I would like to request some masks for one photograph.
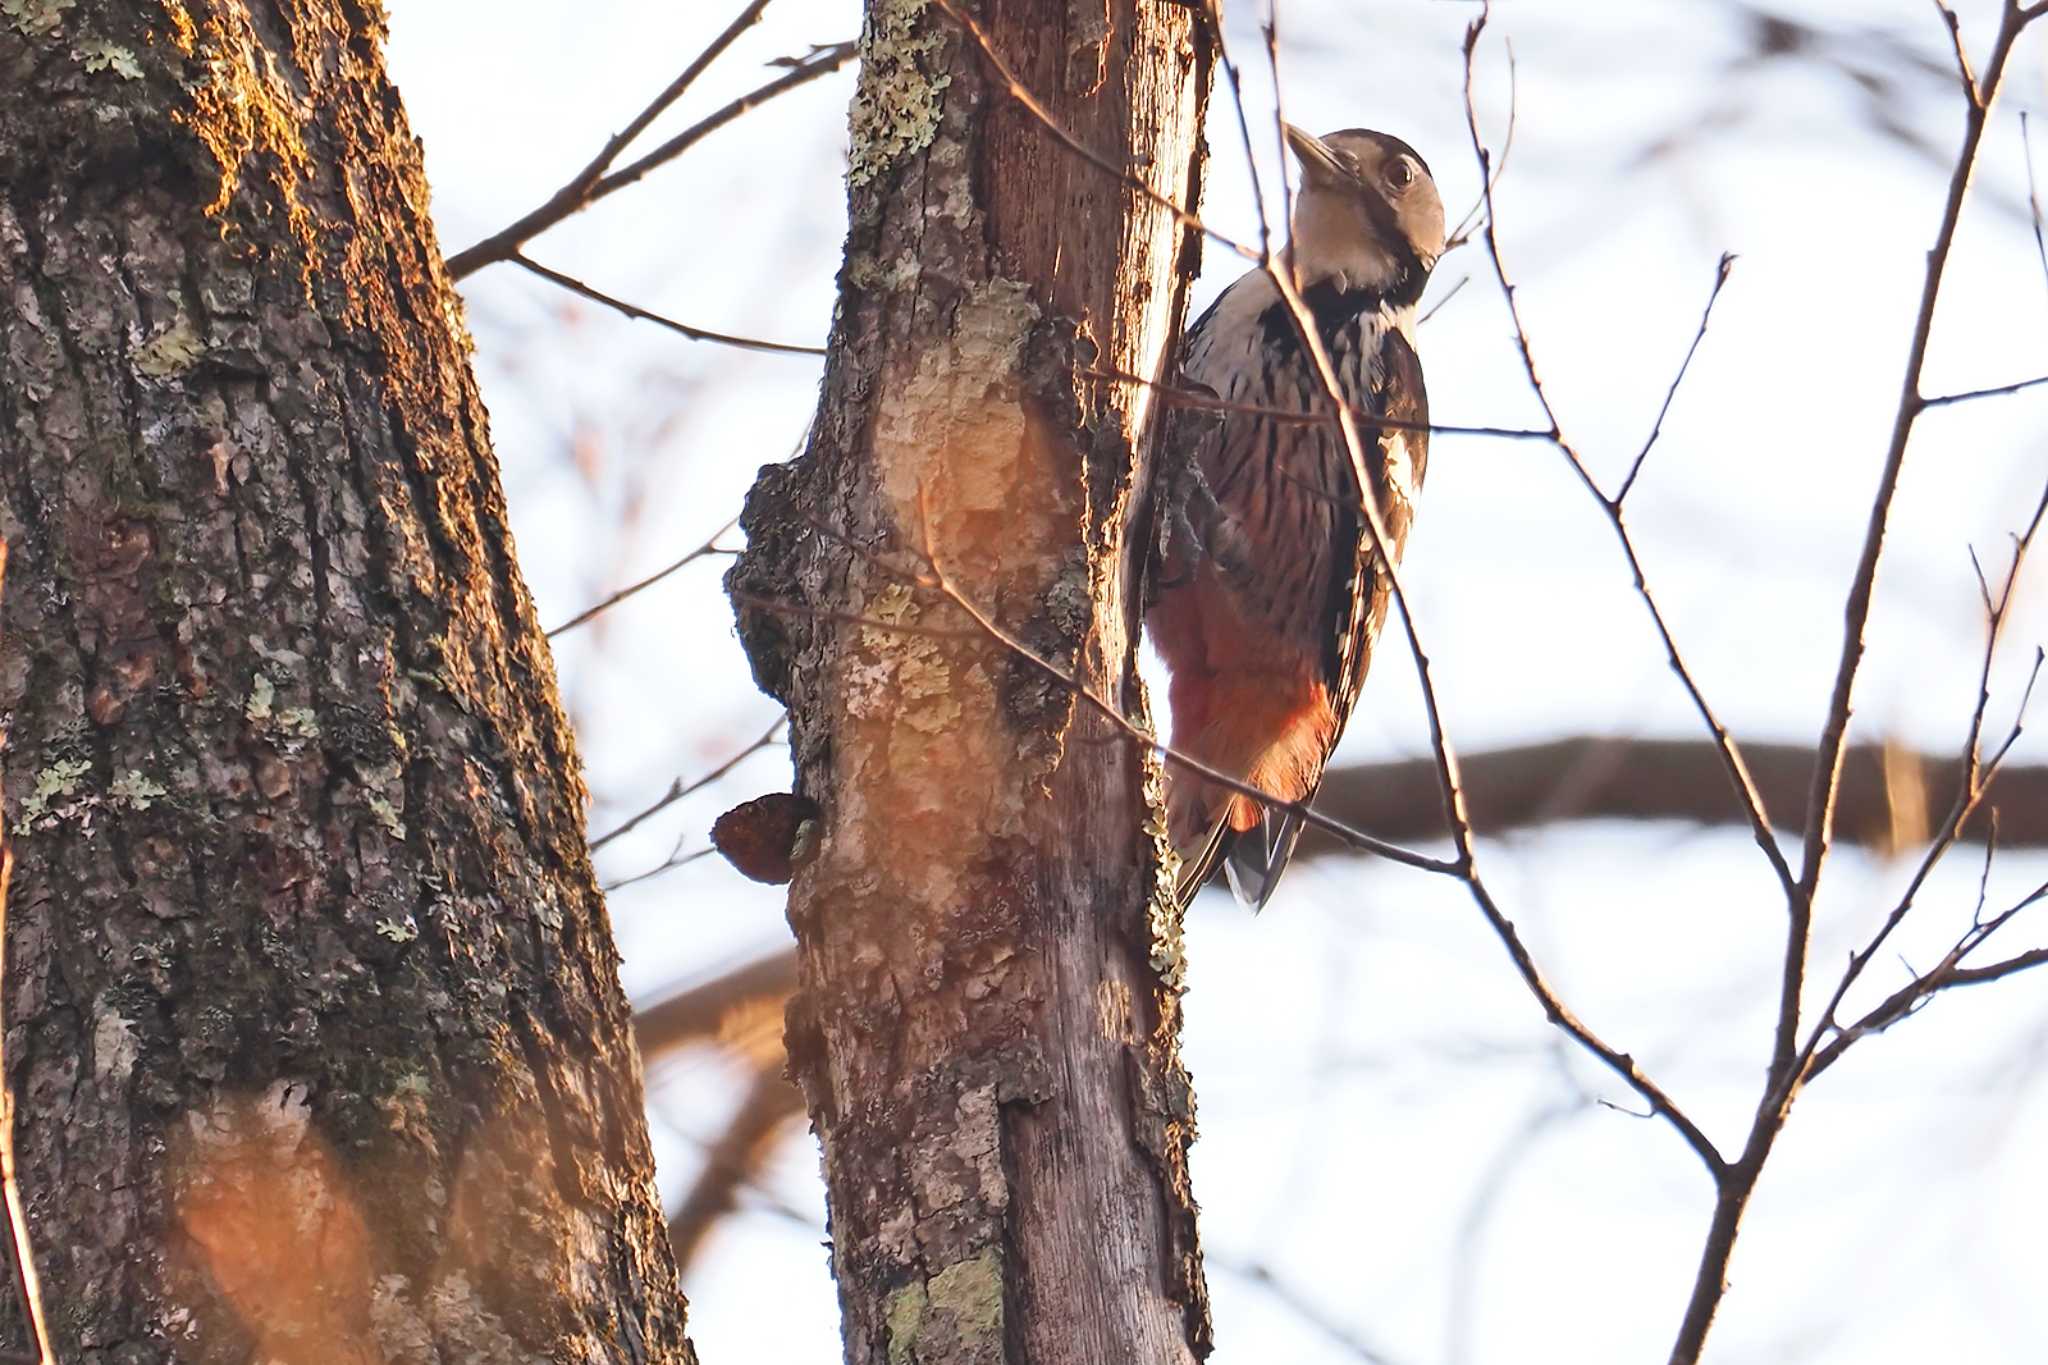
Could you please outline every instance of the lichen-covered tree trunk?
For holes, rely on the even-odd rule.
[[[0,533],[11,546],[0,648],[7,829],[16,859],[5,933],[5,1063],[28,1226],[56,1356],[72,1362],[690,1361],[643,1123],[641,1085],[605,910],[586,859],[578,762],[512,547],[459,305],[439,262],[416,145],[382,68],[376,0],[9,0],[0,6]]]
[[[1158,375],[1180,312],[1190,234],[1176,217],[1056,140],[1009,93],[968,31],[936,0],[869,0],[852,125],[849,238],[818,421],[802,458],[763,473],[744,518],[750,547],[729,577],[758,679],[791,706],[798,789],[821,813],[799,838],[789,914],[801,947],[800,988],[789,1013],[790,1055],[823,1147],[848,1362],[858,1365],[1192,1361],[1208,1351],[1209,1325],[1186,1164],[1193,1100],[1178,1058],[1178,926],[1158,882],[1145,791],[1158,775],[1126,736],[930,587],[926,551],[968,604],[1133,717],[1144,711],[1132,664],[1138,621],[1134,508],[1145,482],[1148,390],[1090,374]],[[1185,205],[1197,186],[1208,64],[1195,10],[1145,0],[988,0],[973,9],[995,50],[1078,143]]]

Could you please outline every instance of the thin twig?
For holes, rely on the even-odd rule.
[[[739,519],[736,513],[703,543],[663,568],[609,595],[561,624],[546,631],[546,636],[551,640],[580,626],[627,599],[659,582],[697,560],[714,555],[729,553],[718,548],[716,542],[736,525]]]
[[[1286,409],[1222,399],[1211,392],[1181,388],[1116,369],[1076,365],[1074,372],[1085,378],[1143,386],[1164,398],[1169,405],[1259,417],[1284,424],[1338,426],[1339,420],[1333,411]],[[1486,437],[1512,440],[1552,440],[1548,430],[1419,422],[1387,417],[1351,404],[1352,416],[1360,427],[1374,431],[1414,431],[1440,435]]]
[[[1060,665],[1043,657],[1001,626],[963,592],[935,556],[927,524],[922,558],[931,570],[925,585],[963,612],[987,638],[1084,701],[1129,738],[1146,746],[1167,762],[1260,803],[1271,811],[1288,813],[1358,849],[1404,865],[1444,875],[1458,875],[1461,864],[1416,853],[1335,821],[1305,803],[1281,801],[1259,788],[1174,749]],[[868,623],[878,629],[895,629],[891,623],[876,621]],[[924,514],[923,489],[919,491],[920,513]]]
[[[769,0],[752,0],[721,33],[683,70],[681,74],[622,129],[606,142],[594,158],[557,194],[557,198],[579,195],[598,180],[616,161],[617,157],[658,117],[677,101],[704,71],[748,29],[758,22]]]
[[[1840,758],[1846,743],[1854,687],[1865,648],[1865,632],[1873,601],[1876,573],[1914,422],[1927,405],[1919,390],[1938,297],[1990,110],[1999,89],[2013,45],[2031,16],[2009,0],[1980,83],[1973,85],[1963,138],[1947,191],[1941,224],[1930,252],[1889,443],[1866,528],[1864,542],[1845,605],[1843,642],[1807,803],[1801,870],[1796,894],[1792,897],[1786,968],[1782,986],[1773,1075],[1780,1090],[1795,1084],[1796,1038],[1813,901],[1832,835],[1835,801],[1840,779]]]
[[[1727,1273],[1741,1224],[1768,1157],[1814,1058],[1818,1026],[1803,1051],[1797,1045],[1815,896],[1836,813],[1853,687],[1860,666],[1878,562],[1913,423],[1926,405],[1919,388],[1936,302],[1985,126],[2016,38],[2048,1],[2026,9],[2006,0],[1997,38],[1981,79],[1969,85],[1964,137],[1950,180],[1941,224],[1930,252],[1891,438],[1867,526],[1864,546],[1846,601],[1842,652],[1809,786],[1801,872],[1787,895],[1787,934],[1770,1068],[1739,1159],[1721,1177],[1693,1285],[1670,1357],[1671,1365],[1696,1365],[1727,1289]],[[1940,6],[1956,45],[1959,70],[1967,74],[1970,65],[1951,12]],[[1982,787],[1973,766],[1957,808],[1973,805],[1966,794]],[[1821,1016],[1829,1021],[1840,1004],[1840,990]],[[1954,821],[1944,830],[1943,841],[1953,841]],[[1972,754],[1980,722],[1973,720]]]
[[[1211,1254],[1205,1258],[1209,1265],[1228,1274],[1235,1274],[1260,1288],[1279,1304],[1362,1365],[1393,1365],[1395,1358],[1379,1346],[1365,1340],[1322,1308],[1312,1302],[1297,1288],[1280,1279],[1268,1266],[1258,1262],[1238,1262]]]
[[[1667,391],[1648,437],[1632,463],[1626,476],[1612,500],[1617,505],[1625,501],[1661,433],[1663,424],[1677,393],[1706,334],[1714,306],[1728,279],[1736,256],[1724,251],[1719,259],[1715,280],[1703,310],[1696,333]]]
[[[608,895],[622,889],[648,880],[694,862],[715,852],[715,848],[707,846],[683,855],[681,850],[687,836],[679,837],[677,844],[668,857],[654,867],[613,882],[606,883],[601,889]]]
[[[1518,74],[1512,43],[1504,43],[1507,54],[1509,71],[1509,109],[1506,129],[1498,155],[1489,162],[1482,162],[1482,190],[1471,207],[1446,239],[1444,255],[1468,243],[1482,211],[1490,215],[1492,194],[1505,172],[1513,149],[1518,120]]]
[[[1464,275],[1439,299],[1416,320],[1418,329],[1428,322],[1464,288],[1471,280],[1471,275]],[[1537,433],[1546,437],[1548,433]]]
[[[2036,187],[2027,111],[2022,110],[2019,115],[2024,163],[2028,188],[2028,200],[2032,229],[2043,271],[2044,281],[2048,281],[2048,239],[2044,239],[2043,211]]]
[[[649,321],[694,341],[710,342],[749,351],[819,357],[827,354],[822,347],[774,342],[699,328],[651,311],[601,291],[578,279],[539,264],[522,252],[515,250],[505,259],[568,291],[613,309],[630,318]]]
[[[726,776],[748,757],[771,746],[787,720],[787,716],[778,716],[760,736],[710,771],[687,783],[678,776],[665,794],[605,834],[590,841],[589,850],[594,853],[668,807]]]
[[[1792,871],[1778,842],[1757,786],[1740,749],[1687,666],[1650,585],[1628,528],[1619,498],[1610,498],[1601,490],[1583,459],[1564,435],[1540,375],[1520,312],[1516,287],[1505,266],[1498,238],[1489,153],[1480,134],[1472,85],[1476,45],[1490,14],[1485,10],[1468,30],[1464,51],[1466,67],[1465,105],[1471,143],[1482,172],[1484,215],[1483,234],[1493,271],[1506,300],[1526,376],[1550,425],[1548,438],[1566,458],[1575,475],[1604,511],[1630,569],[1635,590],[1650,615],[1669,664],[1716,743],[1732,789],[1748,819],[1752,835],[1789,895],[1794,884]]]
[[[2008,395],[2048,384],[2048,376],[2042,376],[1999,386],[1965,391],[1921,400],[1919,405],[1923,410],[1953,405],[1988,398]]]
[[[1492,895],[1478,870],[1474,835],[1455,752],[1444,727],[1432,665],[1412,611],[1383,512],[1372,494],[1361,426],[1343,394],[1328,352],[1289,268],[1270,258],[1262,266],[1287,308],[1304,351],[1311,361],[1321,393],[1336,414],[1376,572],[1385,574],[1390,602],[1401,620],[1423,701],[1444,815],[1457,854],[1456,873],[1506,951],[1527,988],[1543,1008],[1546,1018],[1621,1077],[1679,1132],[1711,1172],[1718,1175],[1725,1162],[1711,1140],[1638,1065],[1633,1057],[1607,1044],[1575,1015],[1546,980],[1513,924]]]
[[[735,1208],[739,1191],[754,1180],[774,1148],[776,1135],[805,1109],[802,1095],[783,1074],[780,1063],[757,1067],[742,1099],[718,1136],[705,1146],[703,1167],[667,1225],[678,1274],[686,1272],[715,1224]]]
[[[584,183],[581,172],[546,201],[506,227],[448,258],[446,263],[451,279],[459,280],[489,264],[510,259],[525,243],[563,220],[644,177],[647,173],[675,159],[697,142],[770,99],[834,72],[857,54],[857,43],[844,42],[817,48],[812,53],[791,63],[785,74],[732,101],[618,171]]]

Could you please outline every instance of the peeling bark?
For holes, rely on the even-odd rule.
[[[382,68],[376,0],[26,0],[0,8],[0,533],[11,545],[0,667],[8,830],[16,860],[5,938],[5,1066],[31,1238],[55,1351],[64,1362],[691,1361],[642,1118],[642,1086],[608,923],[584,849],[583,786],[547,650],[516,566],[464,325],[432,232],[417,147]]]
[[[1132,664],[1138,625],[1133,503],[1145,483],[1146,390],[1086,380],[1077,368],[1158,374],[1184,304],[1181,264],[1196,243],[1174,217],[1055,143],[991,76],[972,39],[926,0],[869,0],[849,174],[851,228],[819,415],[805,455],[761,474],[744,519],[750,546],[728,578],[758,680],[791,707],[798,790],[823,812],[800,854],[788,912],[800,944],[800,988],[788,1015],[789,1056],[823,1146],[847,1357],[854,1365],[1193,1360],[1207,1353],[1210,1332],[1186,1166],[1194,1104],[1178,1053],[1178,925],[1157,877],[1145,758],[1063,688],[975,632],[964,613],[902,575],[928,549],[977,608],[1135,716],[1145,709]],[[995,47],[1073,135],[1184,204],[1198,185],[1207,58],[1190,9],[1132,1],[994,0],[980,10]]]

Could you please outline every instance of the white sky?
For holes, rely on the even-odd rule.
[[[1501,4],[1482,54],[1480,113],[1496,145],[1507,116],[1506,35],[1517,56],[1518,135],[1498,206],[1533,342],[1568,431],[1610,487],[1639,446],[1695,326],[1721,249],[1741,259],[1629,510],[1648,571],[1700,682],[1741,739],[1812,740],[1840,646],[1841,604],[1885,442],[1945,171],[1870,133],[1861,88],[1808,52],[1751,71],[1736,10],[1715,0]],[[1187,1048],[1202,1107],[1196,1172],[1222,1365],[1359,1360],[1235,1268],[1264,1263],[1325,1316],[1400,1363],[1661,1360],[1676,1326],[1709,1207],[1708,1184],[1673,1133],[1592,1102],[1633,1098],[1548,1031],[1459,888],[1393,867],[1338,861],[1303,868],[1256,922],[1214,897],[1195,914]],[[1803,1099],[1746,1228],[1710,1359],[1721,1362],[2037,1361],[2048,1332],[2044,977],[1956,994],[1853,1056]],[[757,467],[788,454],[815,404],[817,363],[706,347],[609,315],[500,265],[465,286],[525,570],[550,624],[695,545],[734,512]],[[1566,733],[1697,734],[1602,517],[1551,450],[1439,436],[1407,571],[1455,741],[1467,750]],[[1735,1145],[1760,1073],[1782,927],[1767,868],[1742,835],[1585,824],[1485,845],[1488,878],[1570,1001],[1607,1037],[1639,1055],[1727,1147]],[[738,2],[391,0],[393,66],[427,156],[444,248],[459,249],[545,198],[727,21]],[[823,340],[842,234],[845,72],[763,108],[642,184],[536,240],[534,258],[697,325],[799,342]],[[2048,390],[1928,415],[1910,452],[1857,704],[1858,735],[1952,749],[1972,703],[1981,626],[1966,545],[1995,569],[2048,474]],[[710,560],[558,644],[603,828],[752,739],[775,713],[751,685]],[[1435,0],[1297,0],[1282,12],[1288,117],[1309,127],[1382,126],[1418,146],[1456,213],[1478,188],[1463,121],[1458,43],[1474,8]],[[2019,54],[1950,273],[1928,371],[1931,390],[1974,388],[2048,372],[2048,291],[2026,222],[2016,111],[2047,105],[2039,34]],[[773,1165],[772,1194],[812,1223],[756,1206],[728,1223],[690,1276],[692,1332],[707,1365],[839,1358],[813,1150],[798,1137]],[[786,940],[780,897],[708,859],[614,898],[629,987],[644,998]],[[1438,420],[1521,426],[1535,415],[1485,262],[1473,248],[1445,260],[1432,294],[1477,275],[1421,336]],[[1919,0],[1791,7],[1830,27],[1890,36],[1934,71],[1892,63],[1884,112],[1948,157],[1962,126],[1939,19]],[[782,0],[654,131],[675,130],[770,76],[762,62],[855,34],[853,0]],[[708,1054],[651,1075],[665,1188],[681,1189],[733,1099],[727,1065]],[[1911,871],[1849,851],[1832,863],[1814,963],[1824,981]],[[731,803],[787,783],[773,753],[603,853],[609,878],[650,867]],[[1424,751],[1414,673],[1390,633],[1344,753],[1354,759]],[[1898,948],[1924,966],[1974,902],[1978,854],[1965,849],[1933,884]],[[1256,232],[1236,129],[1218,100],[1207,218],[1248,240]],[[1997,677],[2000,722],[2048,621],[2048,574],[2036,560]],[[1271,95],[1248,6],[1233,27],[1269,177]],[[2009,901],[2048,877],[2048,856],[2001,856],[1990,887]],[[1993,3],[1960,5],[1974,53],[1988,48]],[[1213,247],[1197,306],[1237,272]],[[1872,67],[1866,42],[1825,54]],[[1883,959],[1873,988],[1904,979]]]

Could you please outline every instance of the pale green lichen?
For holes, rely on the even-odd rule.
[[[895,260],[885,265],[879,263],[871,256],[864,254],[855,256],[848,267],[848,281],[856,287],[866,290],[898,291],[916,282],[922,273],[922,265],[914,252],[906,248]]]
[[[1185,907],[1180,902],[1178,885],[1183,861],[1174,845],[1168,825],[1164,763],[1155,750],[1147,748],[1142,755],[1142,793],[1148,815],[1142,833],[1151,840],[1155,873],[1146,908],[1150,941],[1149,962],[1165,987],[1177,993],[1185,990],[1187,966],[1183,928]]]
[[[136,810],[147,810],[159,799],[169,794],[167,788],[140,771],[131,769],[118,775],[110,789],[110,794],[114,800]]]
[[[60,26],[64,13],[75,6],[75,0],[0,0],[0,15],[10,20],[17,31],[26,38],[35,38],[51,32]]]
[[[89,760],[57,760],[37,774],[27,797],[22,802],[12,831],[18,835],[27,833],[39,823],[46,827],[79,809],[79,804],[68,800],[77,794],[80,779],[91,771]]]
[[[975,1341],[990,1342],[1001,1338],[1003,1318],[1003,1290],[1000,1259],[992,1247],[967,1260],[958,1262],[931,1279],[928,1289],[931,1311],[949,1314],[957,1337],[964,1343]]]
[[[888,1355],[889,1365],[913,1365],[918,1334],[922,1325],[928,1299],[924,1283],[919,1279],[901,1287],[889,1296],[886,1313]]]
[[[950,1266],[928,1280],[908,1283],[890,1294],[885,1309],[889,1365],[918,1365],[922,1362],[955,1359],[973,1361],[1000,1359],[1003,1330],[1003,1296],[1002,1267],[999,1253],[991,1248]]]
[[[277,729],[287,737],[287,748],[294,752],[306,742],[318,737],[321,732],[316,715],[310,707],[288,707],[277,715]]]
[[[403,842],[406,837],[406,829],[394,804],[384,796],[372,795],[367,802],[368,807],[379,823],[393,839]]]
[[[251,723],[260,724],[272,718],[275,686],[267,676],[259,673],[253,678],[250,695],[244,707],[245,716]]]
[[[376,925],[376,933],[394,943],[401,944],[413,941],[419,937],[419,929],[410,915],[402,921],[390,918],[380,919]]]
[[[140,372],[153,378],[162,379],[179,375],[190,369],[205,352],[205,344],[196,334],[189,319],[180,315],[174,322],[134,352],[134,364]]]
[[[90,73],[110,70],[127,80],[139,80],[143,74],[132,50],[104,41],[95,41],[84,45],[80,51],[85,70]]]
[[[849,182],[856,187],[870,182],[902,157],[930,145],[942,119],[942,93],[950,83],[950,75],[930,76],[924,66],[945,45],[945,32],[934,24],[921,23],[929,0],[881,0],[872,6],[860,43],[861,64],[858,87],[850,108]]]

